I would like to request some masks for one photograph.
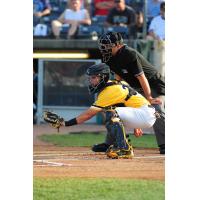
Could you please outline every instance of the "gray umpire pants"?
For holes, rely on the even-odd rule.
[[[154,123],[153,127],[157,142],[158,146],[165,144],[165,96],[159,95],[156,91],[155,89],[151,88],[152,96],[153,98],[160,97],[162,99],[163,103],[162,105],[154,104],[151,105],[155,108],[156,111],[160,113],[160,118],[157,118],[156,122]],[[144,95],[143,90],[142,92],[140,88],[140,91],[136,89],[136,91],[138,91],[143,95]]]
[[[157,118],[155,124],[154,122],[153,128],[155,133],[158,146],[165,144],[165,113],[163,109],[162,110],[162,106],[158,105],[153,105],[157,112],[158,111],[160,114],[160,118]]]

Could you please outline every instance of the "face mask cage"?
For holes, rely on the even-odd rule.
[[[94,94],[100,91],[101,88],[103,88],[108,80],[107,76],[104,74],[100,75],[95,75],[100,77],[100,80],[98,84],[96,85],[92,85],[90,81],[90,76],[87,76],[88,88],[90,94]]]
[[[108,36],[106,36],[102,38],[101,37],[98,43],[98,46],[100,51],[102,55],[102,61],[106,63],[107,62],[109,61],[112,56],[112,48],[115,47],[115,44],[113,43],[112,42]]]

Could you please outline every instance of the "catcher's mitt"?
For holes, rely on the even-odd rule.
[[[63,121],[64,123],[64,119],[59,116],[56,114],[52,112],[48,111],[44,111],[43,116],[44,121],[45,121],[51,125],[53,127],[58,129],[58,133],[59,131],[60,126],[61,128]]]

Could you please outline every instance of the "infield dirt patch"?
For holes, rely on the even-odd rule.
[[[132,159],[108,159],[104,153],[95,153],[90,150],[90,147],[60,147],[41,142],[36,139],[36,135],[39,135],[46,132],[43,125],[42,127],[42,132],[39,132],[38,126],[34,134],[33,162],[33,169],[34,177],[68,177],[91,178],[127,178],[144,179],[163,180],[164,182],[165,176],[165,156],[160,155],[158,148],[135,148],[134,151],[135,157]]]
[[[60,147],[50,146],[40,146],[34,147],[34,176],[45,177],[66,177],[99,178],[126,178],[149,179],[164,180],[164,156],[160,156],[157,149],[135,149],[135,158],[131,159],[108,159],[104,153],[93,153],[89,147]]]

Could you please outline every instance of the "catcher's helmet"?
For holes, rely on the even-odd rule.
[[[102,59],[105,63],[109,61],[109,60],[112,56],[112,48],[119,44],[123,44],[123,39],[120,33],[114,32],[109,32],[105,34],[104,34],[99,38],[98,45],[100,51],[102,55],[103,59]]]
[[[92,85],[89,80],[88,82],[89,84],[88,86],[89,92],[92,94],[94,94],[98,92],[105,87],[105,86],[109,79],[110,75],[110,70],[109,66],[104,63],[100,63],[100,64],[93,65],[88,68],[86,74],[86,75],[90,77],[90,76],[94,76],[95,75],[101,78],[100,79],[100,80],[98,84],[96,85]]]

